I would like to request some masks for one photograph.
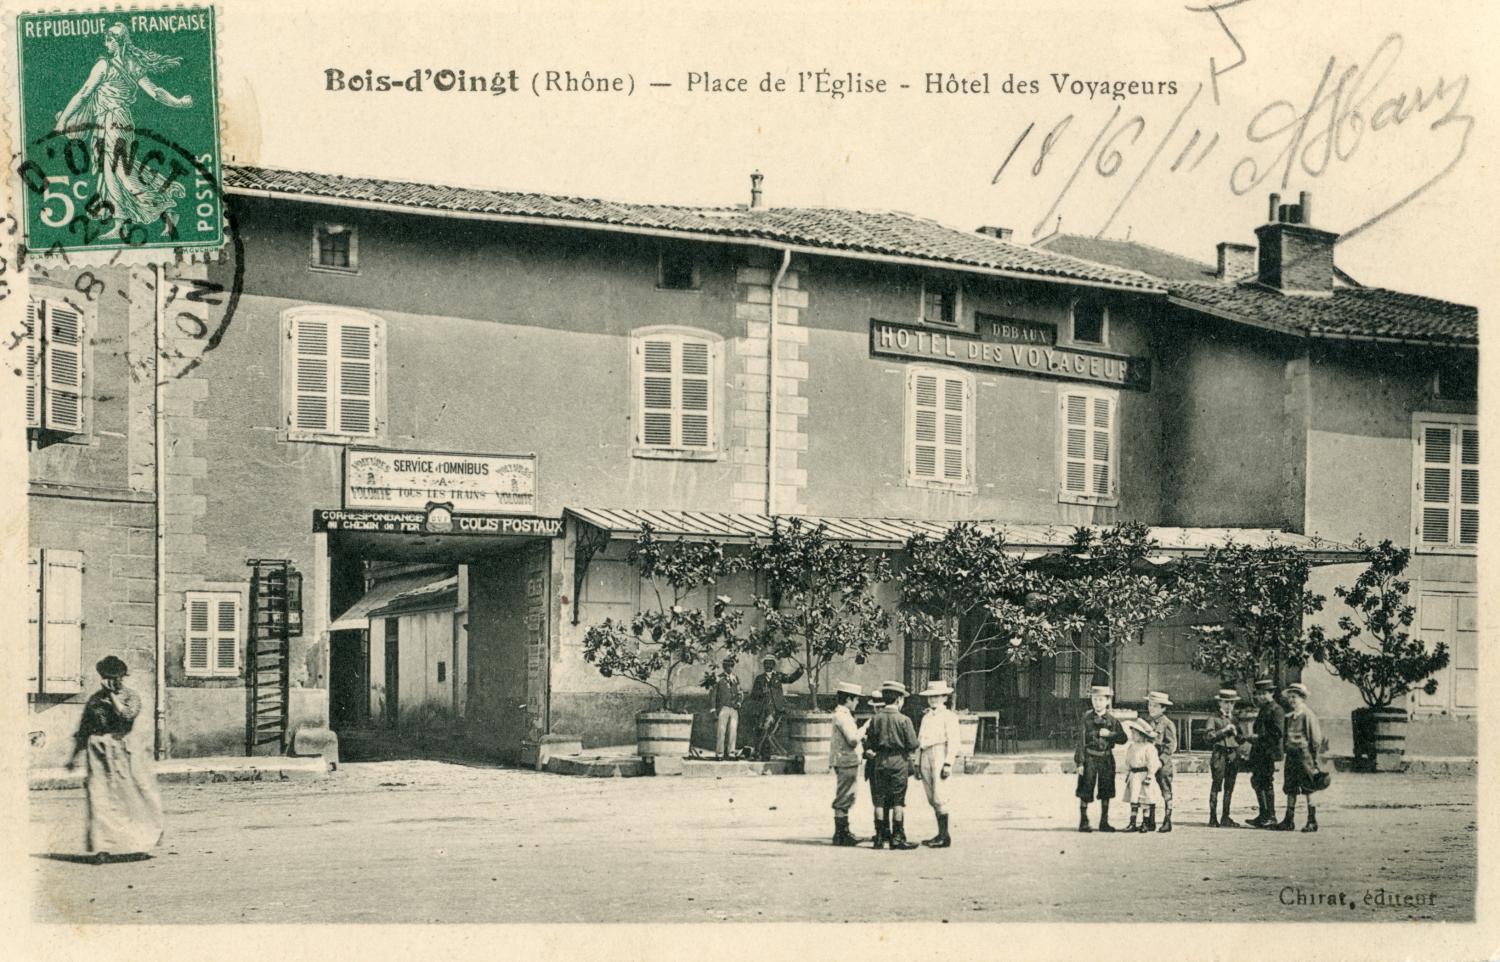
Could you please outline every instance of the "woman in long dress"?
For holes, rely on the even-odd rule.
[[[105,34],[106,54],[97,61],[85,82],[57,116],[55,130],[72,139],[93,140],[90,153],[99,167],[99,195],[113,205],[113,216],[123,221],[150,227],[172,211],[187,192],[184,183],[169,180],[163,170],[141,163],[135,157],[135,126],[132,110],[139,89],[164,106],[180,109],[192,106],[192,95],[177,97],[161,88],[148,76],[181,65],[181,59],[136,47],[123,23],[114,23]]]
[[[163,810],[150,753],[132,744],[131,732],[141,709],[141,697],[122,682],[129,668],[119,657],[109,655],[96,665],[102,680],[101,688],[87,700],[68,767],[75,768],[79,754],[86,755],[86,810],[87,848],[100,863],[114,856],[147,854],[158,845],[163,833]]]

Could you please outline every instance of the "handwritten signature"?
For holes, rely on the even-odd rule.
[[[1401,57],[1405,40],[1394,32],[1383,39],[1365,63],[1343,65],[1336,56],[1328,56],[1312,95],[1302,107],[1287,99],[1273,100],[1255,112],[1243,131],[1244,145],[1227,169],[1227,187],[1239,197],[1278,176],[1279,189],[1287,189],[1295,174],[1319,179],[1337,163],[1348,163],[1369,140],[1414,120],[1430,120],[1426,129],[1435,133],[1453,125],[1460,133],[1447,162],[1424,182],[1342,235],[1341,240],[1357,235],[1409,204],[1450,174],[1466,155],[1476,118],[1465,110],[1469,75],[1440,76],[1429,85],[1394,91],[1390,78]],[[1033,239],[1043,235],[1079,177],[1092,165],[1092,175],[1107,180],[1119,176],[1148,145],[1140,143],[1152,126],[1140,113],[1119,122],[1124,110],[1118,105],[1077,159],[1063,186],[1031,232]],[[1199,103],[1205,86],[1200,82],[1158,138],[1096,235],[1103,236],[1170,146],[1177,154],[1166,174],[1179,175],[1194,172],[1225,140],[1213,127],[1185,124]],[[1038,178],[1071,147],[1075,114],[1068,114],[1050,128],[1036,145],[1031,175]],[[990,182],[998,185],[1018,156],[1031,160],[1022,150],[1037,128],[1034,120],[1019,134]]]

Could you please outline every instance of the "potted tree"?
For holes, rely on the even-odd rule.
[[[1416,610],[1406,601],[1410,583],[1402,577],[1409,562],[1410,552],[1386,540],[1363,551],[1367,566],[1351,587],[1338,586],[1336,593],[1352,611],[1339,619],[1340,635],[1329,638],[1319,626],[1313,629],[1312,657],[1336,676],[1357,687],[1365,706],[1351,712],[1355,765],[1365,771],[1398,771],[1403,768],[1407,710],[1396,703],[1417,688],[1431,694],[1438,690],[1434,674],[1447,666],[1451,657],[1441,641],[1430,648],[1408,633]]]
[[[828,665],[838,657],[851,656],[860,664],[873,652],[888,650],[890,616],[874,597],[875,585],[890,580],[890,563],[884,555],[872,555],[849,543],[828,538],[825,524],[810,527],[795,518],[785,522],[774,518],[770,537],[758,539],[750,551],[750,562],[761,578],[764,591],[756,596],[755,607],[764,615],[763,625],[752,634],[751,648],[793,662],[805,673],[808,687],[808,710],[787,713],[788,735],[807,772],[827,769],[832,729],[831,714],[819,710],[817,700]]]
[[[978,716],[969,710],[963,678],[995,671],[1009,661],[1013,640],[1035,632],[1046,617],[1027,608],[1025,601],[1034,580],[1018,553],[1008,551],[1003,533],[984,531],[971,522],[959,522],[937,540],[918,533],[908,540],[898,578],[900,586],[899,625],[908,636],[939,647],[941,677],[955,688],[955,708],[959,715],[961,739],[960,754],[973,755],[978,731]]]
[[[644,525],[627,558],[651,592],[642,594],[646,601],[627,623],[609,618],[585,631],[583,657],[605,677],[623,677],[641,684],[654,692],[659,707],[636,714],[637,753],[643,757],[682,757],[688,753],[694,716],[681,710],[678,672],[696,665],[711,664],[719,651],[738,651],[742,641],[738,634],[744,612],[723,595],[714,597],[707,610],[690,604],[690,597],[712,587],[720,577],[736,568],[717,542],[661,542],[648,524]]]

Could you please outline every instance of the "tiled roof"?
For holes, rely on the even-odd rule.
[[[713,208],[627,203],[552,195],[463,188],[245,166],[226,166],[223,177],[228,191],[275,193],[343,201],[386,204],[422,211],[500,216],[725,237],[784,244],[852,255],[880,255],[916,259],[936,265],[1019,273],[1159,293],[1164,289],[1160,282],[1143,274],[948,227],[909,214],[824,208]]]
[[[1335,288],[1331,297],[1290,296],[1253,285],[1171,284],[1173,301],[1300,334],[1389,339],[1478,345],[1477,308],[1380,288]]]
[[[1073,257],[1141,272],[1167,281],[1182,282],[1209,282],[1216,276],[1216,267],[1158,248],[1130,241],[1113,240],[1070,234],[1057,233],[1036,242],[1037,247]]]
[[[615,537],[629,538],[640,532],[643,523],[649,523],[659,538],[709,538],[726,543],[744,542],[771,534],[773,517],[763,514],[603,508],[567,508],[565,513]],[[1167,557],[1198,554],[1212,546],[1222,546],[1228,542],[1255,547],[1277,544],[1302,551],[1315,561],[1345,563],[1358,555],[1358,548],[1315,537],[1267,528],[1152,527],[1148,535],[1158,543],[1158,552]],[[934,539],[941,538],[956,521],[879,518],[842,518],[802,517],[805,525],[825,524],[831,538],[882,548],[900,548],[912,535],[921,534]],[[1068,525],[1021,524],[981,520],[975,522],[981,529],[1003,535],[1007,544],[1031,556],[1070,545],[1075,527]],[[791,520],[791,516],[780,516],[782,523]]]
[[[1174,302],[1299,335],[1340,336],[1467,344],[1478,344],[1478,310],[1469,306],[1375,287],[1335,287],[1331,297],[1287,295],[1252,283],[1233,284],[1213,280],[1216,268],[1140,243],[1059,234],[1038,243],[1045,248],[1088,260],[1149,274],[1165,281]]]

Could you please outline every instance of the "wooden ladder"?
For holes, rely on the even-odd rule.
[[[254,559],[248,562],[253,571],[251,585],[251,627],[248,666],[248,698],[246,732],[246,755],[284,754],[289,724],[290,650],[289,597],[290,562]]]

